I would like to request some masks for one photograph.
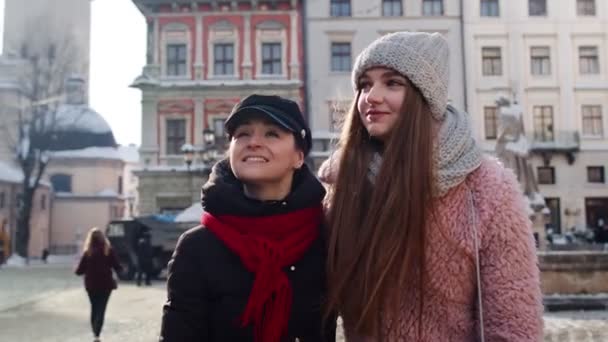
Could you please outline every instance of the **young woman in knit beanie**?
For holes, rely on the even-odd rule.
[[[322,323],[322,300],[326,295],[325,254],[326,248],[320,229],[322,218],[321,204],[326,190],[303,162],[311,147],[310,131],[296,102],[276,96],[251,95],[240,102],[225,123],[226,131],[230,138],[229,157],[215,165],[202,191],[203,216],[201,225],[181,235],[169,265],[168,288],[168,299],[164,307],[160,341],[167,342],[270,342],[294,341],[335,342],[335,322]]]
[[[329,312],[338,312],[342,316],[347,341],[539,341],[542,336],[542,303],[534,241],[522,194],[514,175],[496,160],[483,156],[472,136],[469,115],[447,105],[448,71],[448,45],[440,34],[400,32],[381,37],[366,48],[357,58],[352,75],[356,98],[346,119],[337,152],[321,167],[319,176],[330,187],[327,216],[330,233],[328,248]]]

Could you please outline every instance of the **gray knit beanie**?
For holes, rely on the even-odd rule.
[[[447,104],[449,73],[449,50],[447,42],[439,33],[407,32],[399,32],[386,35],[376,40],[360,53],[355,62],[352,74],[353,87],[356,91],[359,77],[367,70],[373,67],[385,67],[393,69],[405,76],[419,89],[429,105],[433,116],[439,120],[443,120]]]

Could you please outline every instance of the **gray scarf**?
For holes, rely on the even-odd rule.
[[[435,167],[437,171],[437,187],[438,193],[434,195],[440,198],[452,188],[464,181],[467,175],[479,167],[482,159],[482,155],[480,150],[472,136],[469,114],[459,111],[448,105],[442,125],[439,132],[438,141],[435,152]],[[368,178],[373,184],[382,164],[382,155],[378,152],[374,153],[368,169]]]

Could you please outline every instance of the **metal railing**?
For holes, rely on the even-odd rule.
[[[532,132],[527,134],[527,138],[530,144],[530,149],[533,151],[555,150],[572,151],[579,150],[580,146],[580,136],[578,131],[558,131],[556,132]]]

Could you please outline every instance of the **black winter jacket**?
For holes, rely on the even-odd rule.
[[[239,320],[248,300],[255,276],[242,265],[240,257],[227,248],[214,234],[200,225],[181,235],[169,265],[168,300],[164,306],[160,340],[164,342],[253,342],[253,329],[251,325],[242,327]],[[227,161],[222,161],[215,166],[209,180],[203,188],[203,209],[215,215],[265,216],[279,214],[320,204],[325,192],[322,186],[306,166],[296,173],[291,193],[282,201],[264,202],[246,198],[242,189],[242,185],[234,176]],[[293,290],[293,300],[286,341],[315,342],[335,342],[335,321],[322,323],[323,305],[326,288],[325,265],[325,250],[323,234],[318,238],[300,260],[284,269],[290,280]]]

